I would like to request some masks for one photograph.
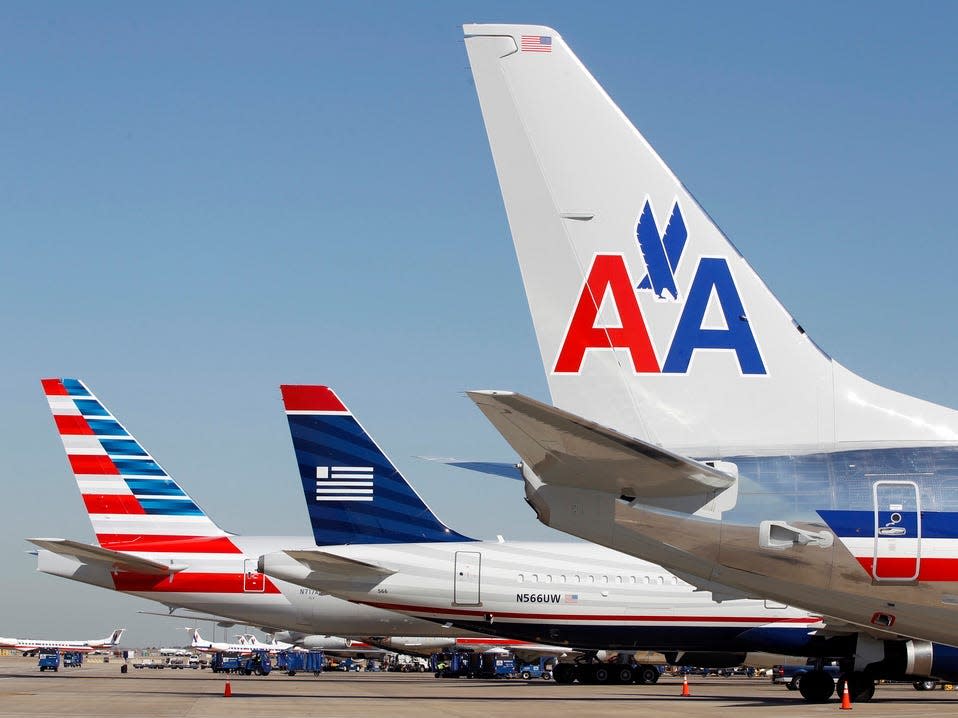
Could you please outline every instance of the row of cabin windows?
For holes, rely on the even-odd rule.
[[[679,579],[674,576],[667,577],[662,575],[652,576],[647,575],[641,576],[629,576],[625,577],[618,575],[614,576],[589,574],[585,575],[575,574],[570,576],[564,575],[541,574],[533,573],[529,574],[518,573],[518,583],[528,582],[532,583],[593,584],[611,584],[620,585],[624,584],[663,585],[679,585]]]

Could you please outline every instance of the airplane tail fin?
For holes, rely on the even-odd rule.
[[[323,386],[283,385],[281,389],[316,545],[466,541],[471,540],[447,527],[437,518],[331,389]]]
[[[191,627],[187,627],[185,630],[191,633],[191,646],[195,647],[196,646],[206,643],[202,638],[198,629]]]
[[[214,552],[235,551],[225,532],[213,522],[87,388],[80,380],[66,378],[42,379],[42,385],[99,544],[103,547],[117,550],[168,551],[176,548]]]
[[[515,25],[465,25],[465,41],[553,402],[558,407],[640,439],[670,447],[733,447],[737,445],[814,445],[863,440],[953,440],[958,437],[958,413],[884,389],[856,376],[820,351],[553,28]]]
[[[115,630],[114,630],[112,634],[104,639],[104,643],[108,646],[115,646],[119,644],[122,636],[126,629],[124,628],[120,628]]]

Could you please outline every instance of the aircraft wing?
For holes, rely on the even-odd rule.
[[[59,555],[71,557],[85,564],[94,564],[107,565],[111,571],[128,571],[140,573],[166,575],[184,570],[188,566],[181,564],[167,564],[139,557],[128,553],[111,550],[75,541],[55,538],[35,538],[26,540],[38,547]]]
[[[735,484],[735,477],[713,467],[601,426],[595,423],[517,393],[492,391],[469,391],[469,396],[533,472],[545,483],[598,491],[636,498],[652,503],[657,499],[670,499],[720,493]]]

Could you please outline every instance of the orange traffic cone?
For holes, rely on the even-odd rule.
[[[852,708],[848,686],[848,681],[846,680],[843,685],[842,699],[840,709],[843,710],[851,710]]]
[[[683,680],[683,684],[681,694],[682,697],[691,697],[691,692],[689,687],[687,674],[684,674]]]
[[[230,680],[227,678],[224,689],[224,697],[231,697],[232,695]]]

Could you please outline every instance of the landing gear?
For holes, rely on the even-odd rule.
[[[569,663],[557,663],[553,670],[553,678],[557,684],[571,684],[575,681],[576,675],[576,665]]]
[[[845,682],[847,681],[850,699],[854,703],[867,702],[871,700],[875,692],[875,682],[873,678],[865,672],[858,671],[842,674],[838,682],[837,691],[839,695],[843,695]]]
[[[635,680],[638,685],[649,685],[654,684],[658,681],[660,674],[658,670],[655,666],[647,665],[640,665],[638,669],[635,673]]]
[[[798,689],[805,700],[811,703],[826,703],[835,691],[835,685],[831,675],[822,670],[817,670],[806,673],[801,679]]]

